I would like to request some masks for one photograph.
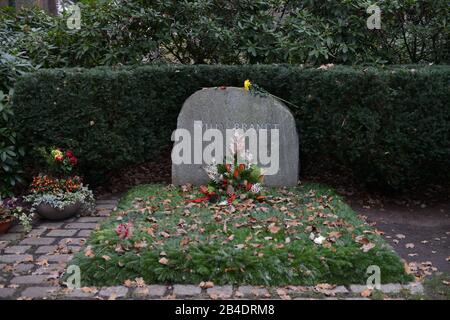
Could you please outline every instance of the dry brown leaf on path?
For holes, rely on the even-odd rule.
[[[413,248],[416,246],[412,243],[408,243],[404,246],[407,248]]]
[[[128,279],[126,280],[125,280],[123,285],[126,287],[130,288],[131,287],[135,284],[134,283],[132,280]]]
[[[167,258],[164,257],[160,259],[159,262],[160,264],[167,265],[169,261]]]
[[[372,292],[372,289],[366,289],[364,290],[359,294],[363,297],[367,297],[371,296]]]
[[[137,278],[135,278],[136,285],[139,287],[141,287],[145,286],[145,282],[143,278],[141,277]]]
[[[214,283],[210,281],[202,281],[199,285],[200,288],[205,289],[211,288],[214,287]]]

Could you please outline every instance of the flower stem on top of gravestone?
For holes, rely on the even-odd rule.
[[[284,99],[273,94],[272,94],[263,88],[247,79],[247,80],[244,81],[244,88],[245,90],[250,92],[253,94],[258,95],[263,97],[270,96],[276,99],[286,103],[297,108],[299,108],[298,106]]]

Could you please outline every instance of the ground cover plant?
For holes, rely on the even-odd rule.
[[[117,211],[92,234],[85,247],[74,258],[71,263],[81,267],[81,285],[113,285],[122,284],[129,279],[142,278],[147,283],[198,283],[211,280],[215,284],[304,285],[322,283],[342,284],[365,283],[367,278],[366,270],[369,265],[378,265],[381,270],[381,282],[407,282],[411,278],[405,273],[403,264],[398,257],[379,235],[378,231],[365,224],[334,192],[325,187],[313,183],[294,188],[267,189],[265,202],[260,202],[249,199],[240,201],[233,207],[206,202],[196,203],[188,200],[198,198],[201,194],[189,186],[179,187],[154,185],[143,185],[133,188],[121,199]]]

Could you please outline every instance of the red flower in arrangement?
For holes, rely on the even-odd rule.
[[[132,223],[129,222],[124,224],[119,224],[116,228],[116,230],[115,230],[120,239],[127,239],[131,237],[132,233],[132,227],[133,227]]]
[[[230,205],[234,202],[237,197],[236,194],[233,193],[227,200]]]
[[[72,150],[67,150],[66,152],[66,156],[69,158],[73,158],[74,156],[74,154]]]
[[[56,155],[55,160],[59,162],[63,161],[63,156],[57,156]]]
[[[76,157],[74,156],[73,156],[69,158],[70,164],[73,166],[77,165],[77,161],[78,161]]]

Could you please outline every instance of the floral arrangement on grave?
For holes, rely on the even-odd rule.
[[[32,228],[31,223],[32,225],[33,214],[27,214],[20,205],[18,205],[18,198],[8,198],[6,199],[0,200],[0,234],[7,232],[14,222],[14,221],[18,220],[23,227],[26,232],[29,232]]]
[[[47,164],[47,173],[38,175],[34,177],[30,187],[30,194],[24,198],[27,202],[31,203],[32,207],[40,216],[48,219],[57,220],[64,219],[72,216],[81,211],[91,211],[94,206],[94,197],[92,192],[88,187],[83,184],[82,179],[78,176],[73,174],[78,161],[72,150],[65,151],[59,148],[53,148],[49,149],[41,148],[39,150]]]
[[[188,201],[193,202],[201,202],[208,201],[213,203],[217,202],[221,205],[232,205],[242,200],[249,199],[255,199],[262,202],[265,198],[262,194],[263,189],[262,184],[264,177],[261,170],[253,160],[253,155],[245,149],[245,137],[236,132],[229,146],[231,155],[231,159],[225,159],[224,163],[220,164],[212,163],[204,168],[210,180],[207,186],[200,186],[200,192],[205,196],[200,198]]]

